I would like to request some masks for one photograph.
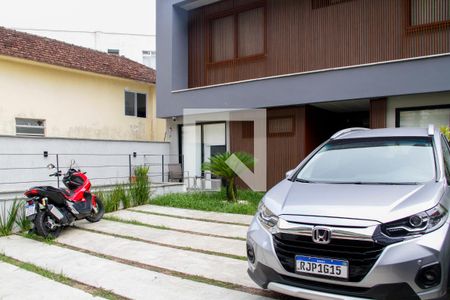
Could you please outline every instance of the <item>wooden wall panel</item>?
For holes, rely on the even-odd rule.
[[[370,102],[370,128],[374,129],[377,128],[386,128],[387,105],[387,100],[388,99],[385,98],[381,99],[372,99]]]
[[[269,109],[267,111],[267,119],[281,117],[294,117],[295,135],[268,136],[267,140],[267,184],[269,189],[283,179],[287,171],[296,167],[299,163],[307,154],[305,128],[306,123],[305,116],[305,106],[298,107],[288,107]],[[230,122],[230,149],[232,152],[237,151],[243,151],[253,153],[253,138],[244,138],[242,134],[247,131],[242,129],[243,122]]]
[[[303,158],[307,155],[305,139],[306,139],[305,132],[306,123],[305,114],[305,106],[300,106],[298,107],[288,107],[269,109],[267,111],[267,115],[268,119],[279,117],[294,117],[295,134],[287,136],[279,135],[281,136],[271,135],[267,138],[267,185],[269,189],[285,177],[286,172],[296,167]]]
[[[219,83],[322,69],[415,57],[450,52],[450,26],[410,28],[409,0],[362,0],[346,1],[338,4],[312,9],[312,0],[267,0],[267,52],[265,57],[254,60],[209,67],[205,63],[208,16],[244,4],[250,4],[255,0],[226,0],[191,12],[189,26],[189,87],[195,87]]]
[[[230,152],[245,152],[254,155],[254,139],[253,132],[254,134],[253,126],[253,122],[243,121],[233,121],[229,123],[230,133]],[[239,187],[244,188],[249,188],[243,181],[238,178],[236,182]]]

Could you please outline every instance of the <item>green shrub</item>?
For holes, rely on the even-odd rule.
[[[6,206],[4,206],[3,214],[0,218],[0,236],[3,236],[10,235],[12,232],[21,206],[19,201],[15,199],[12,205],[8,211],[6,213]]]
[[[17,227],[18,225],[19,227],[21,232],[28,232],[32,227],[32,223],[25,215],[25,213],[24,204],[21,204],[18,213],[16,220]]]
[[[440,129],[441,132],[446,136],[447,140],[450,140],[450,127],[448,126],[442,126]]]
[[[130,190],[130,194],[132,198],[132,205],[135,206],[143,205],[149,203],[150,195],[150,185],[149,181],[148,176],[149,167],[143,166],[137,166],[134,171],[135,177],[135,181],[131,183]]]
[[[125,190],[122,185],[123,195],[122,202],[124,210],[125,209],[130,208],[132,203],[131,198],[130,192]]]
[[[118,209],[117,205],[112,197],[112,193],[108,191],[98,191],[97,193],[97,197],[103,202],[104,208],[106,213],[111,212],[118,210]]]
[[[126,197],[126,194],[124,189],[122,185],[118,184],[119,185],[116,185],[110,195],[109,200],[109,208],[111,210],[106,212],[116,211],[119,210],[121,202],[123,202]]]

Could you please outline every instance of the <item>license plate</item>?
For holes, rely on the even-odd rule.
[[[296,258],[296,271],[299,273],[303,273],[320,275],[341,278],[347,279],[348,275],[349,263],[345,260],[341,260],[322,258],[311,257],[298,255]]]
[[[25,209],[25,213],[26,217],[33,215],[36,213],[35,204],[30,204],[32,205],[26,205]]]

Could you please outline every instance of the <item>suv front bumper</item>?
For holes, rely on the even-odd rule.
[[[435,231],[417,238],[389,245],[385,248],[377,261],[364,278],[358,282],[339,281],[326,278],[321,278],[302,275],[286,271],[281,264],[275,252],[272,236],[260,223],[255,217],[249,229],[247,241],[252,248],[255,256],[254,263],[249,262],[249,274],[256,283],[262,287],[293,296],[302,297],[309,299],[348,299],[352,297],[356,299],[446,299],[448,276],[449,239],[448,234],[449,224],[445,223],[442,227]],[[416,275],[423,266],[439,263],[442,270],[441,281],[439,285],[429,289],[421,289],[416,282]]]

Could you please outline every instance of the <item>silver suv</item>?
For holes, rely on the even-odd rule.
[[[431,125],[428,130],[415,128],[375,129],[352,128],[338,132],[314,151],[295,169],[286,174],[286,178],[266,193],[248,232],[247,249],[250,276],[259,286],[284,294],[309,299],[448,299],[450,243],[449,223],[450,187],[450,150],[447,140]]]

